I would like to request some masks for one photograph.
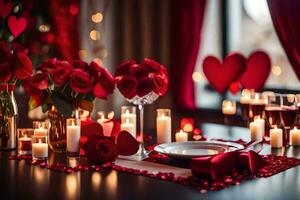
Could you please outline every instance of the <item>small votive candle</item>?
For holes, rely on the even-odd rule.
[[[281,128],[277,128],[277,127],[276,125],[274,129],[270,129],[270,144],[272,148],[281,148],[283,145],[283,130]]]
[[[123,130],[122,128],[122,124],[126,123],[125,124],[124,127],[125,127],[129,124],[133,125],[132,126],[132,128],[130,128],[130,131],[127,130],[133,137],[136,137],[136,128],[137,124],[136,123],[137,119],[136,112],[136,107],[134,106],[122,106],[121,108],[121,130]],[[123,129],[125,130],[127,129]]]
[[[33,160],[44,160],[48,158],[48,143],[47,136],[37,136],[33,135],[32,138],[32,156]]]
[[[104,136],[110,137],[112,132],[113,126],[113,122],[112,120],[114,116],[114,112],[112,111],[108,112],[104,111],[100,111],[98,112],[97,113],[97,121],[102,127],[103,128],[103,132]]]
[[[22,128],[20,128],[16,131],[18,131],[18,154],[21,155],[27,155],[32,153],[32,140],[31,138],[33,134],[34,130],[35,129]]]
[[[50,125],[49,121],[33,121],[34,135],[37,136],[47,136],[48,134],[48,129],[50,126]]]
[[[171,110],[169,109],[157,109],[156,127],[157,133],[157,142],[158,144],[167,143],[171,142]]]
[[[127,120],[126,118],[126,122],[122,123],[121,126],[121,131],[125,131],[129,132],[132,136],[136,137],[135,130],[133,123],[130,123],[128,118]]]
[[[188,141],[188,134],[182,130],[181,130],[175,134],[176,143],[177,142],[184,142]]]
[[[261,117],[256,117],[258,118],[255,118],[253,122],[250,122],[250,126],[249,129],[250,127],[251,138],[252,142],[254,140],[262,141],[265,133],[265,120],[260,118]]]
[[[295,146],[300,146],[300,129],[297,129],[297,127],[293,127],[295,128],[291,129],[289,134],[290,142],[289,140],[290,145]]]
[[[79,157],[80,147],[80,137],[81,133],[80,126],[80,119],[70,118],[68,119],[67,120],[67,137],[66,135],[67,143],[67,156],[70,157]]]
[[[236,102],[228,100],[224,100],[222,103],[222,113],[225,115],[235,115],[236,113]]]

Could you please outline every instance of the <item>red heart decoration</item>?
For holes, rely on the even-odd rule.
[[[239,78],[240,76],[244,71],[246,67],[246,60],[243,55],[242,55],[238,53],[232,53],[225,57],[223,65],[219,59],[213,56],[209,56],[204,59],[203,64],[203,71],[210,84],[214,87],[214,89],[220,93],[222,93],[226,91],[231,83]]]
[[[139,149],[139,144],[138,142],[129,132],[125,131],[121,131],[118,136],[117,141],[117,146],[118,154],[126,156],[132,155],[136,153]]]
[[[14,3],[10,2],[5,3],[4,0],[0,0],[0,15],[4,21],[5,18],[6,20],[6,18],[11,12],[13,5],[13,4]]]
[[[8,26],[10,30],[14,37],[16,37],[20,35],[25,29],[27,25],[27,22],[26,18],[21,17],[17,19],[16,16],[13,15],[8,18]]]
[[[82,121],[81,124],[81,135],[84,136],[89,137],[93,135],[96,135],[103,136],[103,130],[102,126],[98,123],[93,121]]]
[[[247,60],[247,65],[246,69],[244,73],[241,77],[240,80],[241,85],[242,83],[243,88],[251,89],[260,90],[262,89],[269,75],[271,68],[271,60],[268,54],[262,51],[258,51],[251,53],[251,54]]]

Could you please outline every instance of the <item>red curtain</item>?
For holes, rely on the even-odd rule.
[[[67,61],[71,62],[78,58],[79,44],[78,21],[79,7],[79,0],[57,0],[55,1],[49,1],[50,7],[50,12],[53,20],[55,36],[56,40],[56,45],[63,59],[67,60]]]
[[[299,80],[300,80],[300,0],[268,0],[268,4],[273,23],[278,36],[281,43],[294,70]]]
[[[171,21],[171,43],[172,47],[171,52],[171,73],[170,77],[173,96],[175,103],[175,107],[182,108],[195,109],[195,103],[194,84],[192,78],[193,73],[197,57],[200,44],[200,38],[204,13],[205,8],[206,0],[172,0]]]

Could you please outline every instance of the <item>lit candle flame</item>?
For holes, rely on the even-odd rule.
[[[129,124],[129,119],[126,119],[125,123],[128,124]]]
[[[129,110],[127,109],[125,113],[125,114],[129,114]]]

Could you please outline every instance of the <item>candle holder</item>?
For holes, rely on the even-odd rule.
[[[80,149],[80,137],[81,133],[80,126],[80,119],[70,118],[66,120],[67,128],[67,135],[66,140],[67,138],[67,156],[70,157],[79,157]]]
[[[236,113],[237,108],[236,107],[236,103],[235,101],[225,100],[222,103],[222,111],[224,118],[224,122],[225,124],[229,124],[229,121],[231,121],[233,117]]]
[[[34,129],[26,128],[19,128],[18,130],[17,128],[18,144],[18,154],[21,155],[30,155],[32,152],[32,138],[31,138],[34,132]]]
[[[136,130],[137,124],[136,107],[134,106],[122,106],[121,109],[121,130],[125,130],[129,132],[132,136],[136,138]]]
[[[171,110],[169,109],[157,109],[156,125],[157,135],[157,143],[161,144],[163,143],[167,143],[171,142]]]
[[[33,123],[34,135],[39,136],[37,135],[42,135],[42,136],[46,135],[47,137],[50,126],[50,122],[48,121],[33,121]]]
[[[37,135],[39,136],[33,135],[32,138],[32,159],[35,160],[46,160],[48,157],[48,140],[47,135]]]
[[[102,126],[103,130],[103,135],[109,137],[110,137],[112,132],[113,126],[113,121],[112,121],[114,117],[114,111],[101,111],[97,112],[97,122]]]

